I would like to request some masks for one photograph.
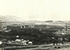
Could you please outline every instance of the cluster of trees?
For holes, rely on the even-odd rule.
[[[53,31],[50,31],[50,30],[42,30],[42,31],[39,31],[38,29],[35,29],[35,28],[24,28],[24,29],[15,29],[15,30],[14,29],[11,29],[11,31],[8,32],[4,32],[2,33],[3,36],[2,36],[2,38],[8,39],[7,40],[15,40],[17,37],[16,36],[18,35],[19,36],[18,38],[20,39],[27,39],[27,40],[31,40],[34,44],[42,44],[42,43],[48,42],[48,40],[50,40],[50,38],[54,36],[54,34],[53,34],[54,30]],[[43,33],[44,31],[45,33]],[[49,39],[48,38],[49,38]],[[48,40],[47,39],[48,39]],[[50,41],[49,42],[50,42]]]
[[[2,32],[2,38],[4,39],[11,40],[15,40],[16,38],[29,40],[33,42],[33,44],[41,44],[48,43],[52,43],[52,37],[57,37],[54,33],[59,30],[56,29],[56,27],[53,29],[51,29],[51,28],[43,30],[42,28],[41,32],[39,29],[33,28],[27,28],[15,29],[11,29],[10,27],[11,31],[7,32]],[[15,37],[18,35],[20,37]],[[66,36],[67,36],[67,35],[66,34]],[[69,39],[69,36],[68,37]]]

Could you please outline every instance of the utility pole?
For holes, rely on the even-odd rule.
[[[65,28],[66,26],[65,30],[67,34],[67,22]]]

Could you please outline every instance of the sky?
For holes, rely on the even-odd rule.
[[[11,16],[9,17],[11,20],[11,17],[13,18],[17,18],[15,20],[21,21],[30,20],[37,20],[41,21],[50,20],[60,20],[69,21],[70,19],[70,0],[0,0],[0,15],[3,16],[7,16],[5,17],[9,16]],[[7,18],[3,18],[5,19]]]

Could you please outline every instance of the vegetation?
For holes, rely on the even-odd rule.
[[[2,33],[3,37],[1,38],[9,40],[15,40],[16,38],[23,39],[21,38],[25,39],[30,40],[34,43],[32,44],[38,44],[51,43],[51,41],[52,43],[51,38],[55,36],[54,32],[58,31],[59,30],[55,27],[47,29],[41,29],[41,30],[34,28],[17,28],[17,26],[14,30],[14,28],[9,28],[12,30],[8,32],[4,32]],[[19,37],[15,37],[18,35],[19,35]],[[8,28],[8,30],[9,30],[9,29]]]

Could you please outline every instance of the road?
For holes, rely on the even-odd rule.
[[[49,47],[46,46],[46,45],[42,45],[37,48],[25,49],[16,49],[19,50],[70,50],[70,44],[64,44],[60,47],[62,48],[54,48],[55,46],[48,45]]]
[[[70,50],[70,46],[69,48],[62,48],[58,49],[54,48],[46,49],[48,48],[43,48],[31,49],[16,49],[19,50]]]
[[[25,49],[14,49],[17,50],[70,50],[70,47],[64,48],[55,48],[52,46],[53,47],[49,47],[41,48],[37,48]],[[2,50],[1,48],[0,50]]]
[[[54,48],[54,46],[48,47],[43,47],[41,46],[37,48],[25,49],[16,49],[19,50],[70,50],[70,46],[66,47],[66,46],[59,48]]]
[[[37,46],[39,47],[33,48],[28,48],[24,49],[24,47],[21,49],[17,49],[18,47],[15,49],[9,49],[12,50],[70,50],[70,44],[68,43],[64,43],[66,44],[61,45],[60,44],[61,48],[53,48],[56,47],[51,44],[46,44]],[[20,45],[20,47],[21,47],[21,46]],[[1,49],[0,48],[0,50],[1,50]],[[7,49],[6,48],[6,50],[7,50]]]

